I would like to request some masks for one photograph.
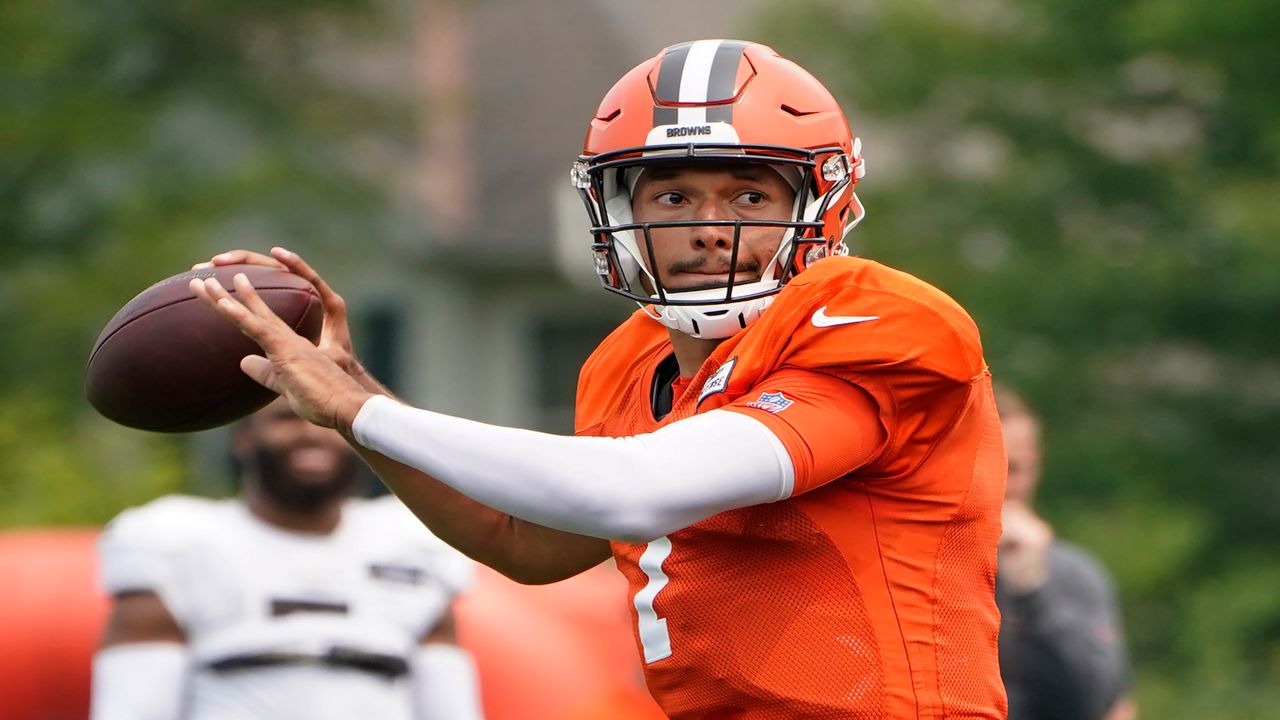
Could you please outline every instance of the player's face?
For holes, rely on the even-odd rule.
[[[271,500],[297,510],[317,509],[347,496],[353,491],[359,479],[359,459],[336,431],[316,426],[294,415],[285,402],[277,400],[247,421],[242,442],[241,458],[248,474]]]
[[[776,171],[765,165],[732,164],[720,166],[649,168],[642,173],[632,192],[632,210],[636,222],[726,220],[791,221],[795,194],[791,187]],[[734,237],[734,226],[698,226],[657,229],[652,230],[654,263],[647,257],[640,259],[668,290],[680,291],[725,287],[732,272],[735,284],[757,281],[777,253],[785,228],[742,226],[735,268],[730,266]]]
[[[1029,415],[1019,412],[1001,419],[1008,462],[1008,475],[1006,489],[1006,499],[1030,502],[1038,482],[1041,464],[1039,430],[1037,422]]]

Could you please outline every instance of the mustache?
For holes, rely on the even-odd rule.
[[[712,261],[708,256],[703,255],[686,260],[672,262],[668,267],[668,275],[690,272],[700,272],[729,273],[730,269],[727,257],[716,264],[724,267],[709,267]],[[759,261],[749,258],[740,260],[733,270],[734,274],[743,273],[759,273],[761,268]]]

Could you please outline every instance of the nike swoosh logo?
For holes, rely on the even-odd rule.
[[[811,318],[812,324],[816,327],[822,328],[873,321],[880,319],[879,316],[828,316],[826,313],[827,307],[823,306],[816,311]]]

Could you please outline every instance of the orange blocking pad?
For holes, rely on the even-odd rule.
[[[548,720],[664,720],[664,716],[645,690],[638,653],[630,626],[625,580],[608,562],[568,580],[545,586],[522,586],[485,567],[478,567],[474,588],[459,601],[458,614],[460,642],[476,656],[487,720],[522,720],[533,717]]]
[[[484,567],[477,567],[476,584],[458,603],[459,641],[476,655],[487,720],[661,720],[665,718],[645,691],[627,608],[625,579],[607,564],[566,581],[549,586],[521,586]],[[19,720],[81,719],[88,716],[92,658],[109,611],[109,600],[98,587],[95,546],[97,529],[35,529],[0,532],[0,637],[0,718]]]

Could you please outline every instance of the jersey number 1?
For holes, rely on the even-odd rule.
[[[649,664],[670,656],[672,653],[666,619],[658,617],[653,605],[655,598],[668,584],[669,578],[662,569],[662,564],[671,553],[672,547],[670,539],[664,536],[650,542],[641,556],[638,563],[640,569],[649,580],[635,595],[634,603],[638,616],[638,635],[644,651],[645,664]]]

